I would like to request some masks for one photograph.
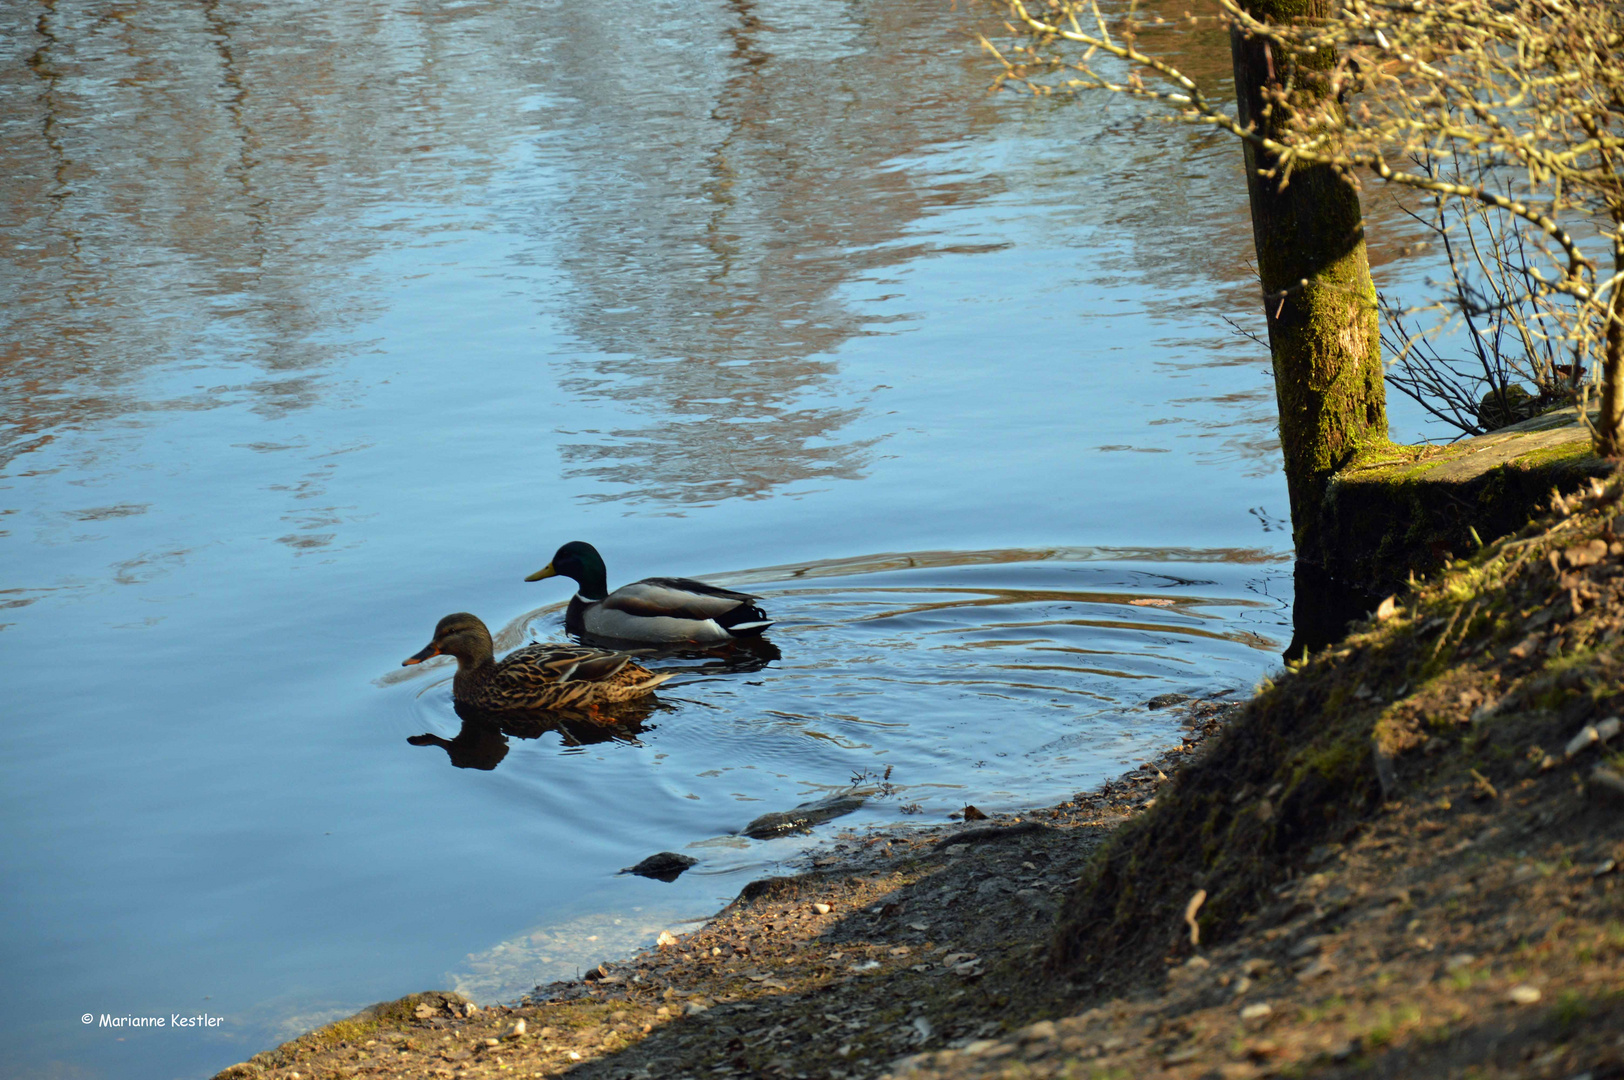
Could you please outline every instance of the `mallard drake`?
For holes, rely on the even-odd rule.
[[[564,544],[546,567],[524,579],[532,582],[555,576],[571,577],[579,586],[567,609],[565,623],[568,632],[621,641],[666,644],[710,644],[759,635],[773,623],[756,603],[757,597],[684,578],[651,577],[608,592],[606,570],[601,555],[589,544],[577,541]]]
[[[655,674],[632,661],[632,653],[567,644],[532,644],[495,661],[493,641],[485,624],[471,613],[455,613],[440,619],[430,644],[403,662],[405,667],[442,654],[455,656],[459,667],[452,683],[455,702],[491,712],[522,710],[594,710],[597,706],[629,701],[649,694],[655,686],[670,678],[672,674]]]

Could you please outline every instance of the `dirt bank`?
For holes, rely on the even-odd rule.
[[[1403,597],[1338,647],[1308,659],[1250,700],[1205,747],[1188,744],[1109,790],[1020,817],[848,840],[805,874],[756,884],[701,930],[516,1009],[469,1009],[452,994],[414,997],[323,1029],[219,1075],[226,1077],[494,1076],[669,1077],[1027,1076],[1245,1078],[1268,1075],[1624,1077],[1624,735],[1607,736],[1624,705],[1624,542],[1613,533],[1617,485],[1560,504],[1548,519],[1488,548]],[[1198,725],[1217,719],[1210,707],[1196,708]]]

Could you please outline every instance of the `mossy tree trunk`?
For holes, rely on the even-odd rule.
[[[1624,284],[1613,287],[1608,299],[1601,355],[1601,379],[1598,416],[1592,432],[1593,446],[1598,456],[1610,458],[1624,456],[1624,368]],[[1617,151],[1608,147],[1607,139],[1615,133],[1601,120],[1588,113],[1580,113],[1576,119],[1593,141],[1600,145],[1599,156],[1602,171],[1608,181],[1607,207],[1613,224],[1612,256],[1615,279],[1624,276],[1624,180],[1617,165]]]
[[[1619,384],[1624,377],[1624,286],[1617,286],[1612,290],[1607,309],[1608,319],[1604,333],[1603,368],[1598,416],[1593,441],[1597,455],[1605,457],[1624,457],[1624,398]],[[1613,216],[1618,238],[1613,243],[1614,275],[1624,275],[1624,202],[1613,206]]]
[[[1387,440],[1387,426],[1375,292],[1369,272],[1358,192],[1340,172],[1325,166],[1295,168],[1287,178],[1277,170],[1272,156],[1247,142],[1245,151],[1257,263],[1263,289],[1279,411],[1279,423],[1298,559],[1323,565],[1322,511],[1327,480],[1361,448]],[[1277,98],[1287,86],[1296,100],[1324,92],[1319,72],[1330,66],[1334,57],[1296,58],[1235,30],[1231,42],[1240,120],[1267,135],[1281,129],[1283,111]],[[1285,22],[1331,14],[1328,0],[1243,0],[1248,11],[1260,21]]]

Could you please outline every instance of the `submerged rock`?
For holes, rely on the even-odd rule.
[[[646,858],[634,866],[622,869],[622,873],[630,873],[667,882],[674,880],[686,870],[696,864],[698,860],[691,857],[671,852],[662,852]]]
[[[756,839],[766,839],[809,830],[819,824],[859,809],[865,802],[863,797],[849,793],[830,796],[813,802],[802,804],[789,811],[765,814],[751,821],[742,831],[743,835]]]

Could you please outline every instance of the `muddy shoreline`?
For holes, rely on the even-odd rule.
[[[1624,1077],[1624,683],[1624,487],[1617,480],[1553,504],[1551,514],[1387,603],[1339,644],[1292,665],[1238,707],[1192,703],[1192,738],[1104,787],[1047,809],[948,826],[845,835],[802,873],[755,882],[704,927],[507,1008],[472,1008],[453,995],[415,995],[326,1027],[219,1074],[222,1080],[384,1077],[779,1078],[1131,1078],[1243,1080],[1265,1077],[1617,1080]]]
[[[751,1016],[764,1006],[752,1002],[784,994],[791,984],[823,996],[845,990],[853,999],[852,1017],[887,1011],[877,999],[923,994],[957,1002],[975,991],[990,964],[1029,963],[1040,948],[1064,892],[1105,833],[1154,804],[1157,793],[1240,705],[1231,691],[1207,698],[1163,694],[1146,705],[1180,715],[1182,738],[1139,766],[1056,806],[1005,814],[956,813],[948,823],[908,824],[840,833],[802,858],[797,873],[754,881],[703,926],[630,957],[606,960],[582,978],[538,986],[514,1006],[480,1006],[453,992],[430,991],[375,1005],[217,1073],[219,1080],[257,1077],[550,1075],[607,1061],[632,1043],[680,1020]],[[968,1042],[992,1033],[999,1025],[966,1015],[964,1024],[910,1023],[864,1056],[849,1048],[850,1074],[836,1067],[825,1075],[874,1075],[886,1061],[929,1039]],[[816,941],[845,942],[820,956],[808,955]],[[974,901],[942,903],[955,890]],[[1018,940],[1002,939],[1013,926],[1024,930]],[[877,934],[886,944],[854,943]],[[744,1066],[770,1068],[768,1060]]]

